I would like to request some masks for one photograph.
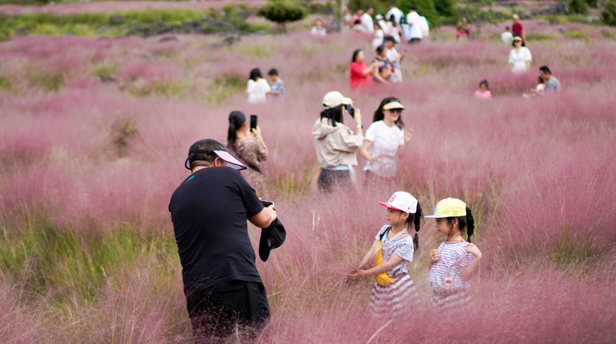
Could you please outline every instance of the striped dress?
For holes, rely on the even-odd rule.
[[[394,317],[407,316],[411,314],[411,308],[419,305],[419,299],[413,282],[411,278],[408,274],[406,264],[412,262],[414,251],[412,236],[408,235],[395,240],[389,240],[387,233],[380,239],[380,236],[392,227],[387,225],[381,228],[375,239],[376,240],[381,240],[383,258],[384,263],[388,261],[394,253],[401,257],[404,260],[386,272],[388,276],[395,279],[393,283],[381,285],[375,282],[372,289],[370,300],[370,310],[375,316],[380,318],[387,317]]]
[[[434,263],[430,270],[430,284],[433,289],[432,303],[438,310],[447,311],[464,307],[471,303],[472,299],[469,293],[470,281],[463,281],[461,277],[461,268],[465,267],[471,264],[474,259],[474,255],[467,253],[467,248],[468,244],[465,240],[461,242],[444,242],[438,248],[441,254],[441,258],[438,262]],[[451,278],[452,284],[451,290],[446,290],[445,285],[445,278]]]

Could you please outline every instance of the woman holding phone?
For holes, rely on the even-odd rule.
[[[325,109],[321,112],[320,117],[313,126],[312,133],[315,140],[316,156],[321,168],[317,183],[320,191],[331,192],[334,184],[340,184],[346,186],[352,186],[352,177],[353,167],[358,164],[356,152],[362,147],[364,141],[361,114],[359,110],[353,107],[352,99],[344,97],[340,92],[334,91],[326,94],[323,99]],[[345,114],[354,117],[357,126],[354,134],[349,127],[343,125],[343,118]]]
[[[260,166],[262,162],[266,160],[268,156],[268,149],[262,137],[260,128],[256,123],[256,117],[250,122],[254,123],[253,128],[249,128],[249,125],[243,112],[239,111],[232,111],[229,116],[229,123],[227,143],[227,147],[236,154],[239,159],[248,167],[246,177],[250,176],[262,182],[263,178]]]

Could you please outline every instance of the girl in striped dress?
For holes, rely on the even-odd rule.
[[[476,271],[482,255],[478,247],[470,242],[474,229],[474,220],[470,209],[460,199],[448,198],[438,202],[432,215],[425,218],[435,218],[437,230],[440,234],[446,236],[447,240],[430,253],[430,284],[433,289],[432,303],[439,310],[450,310],[463,308],[473,300],[468,292],[471,284],[470,279]],[[465,231],[467,235],[468,242],[461,236]]]
[[[418,232],[413,238],[407,230],[414,228],[416,232],[420,230],[420,221],[422,217],[421,207],[413,196],[406,192],[395,192],[387,202],[378,202],[387,208],[387,225],[383,226],[376,235],[374,243],[356,270],[348,276],[354,279],[374,275],[376,279],[370,298],[370,310],[377,317],[397,317],[410,314],[409,308],[419,305],[419,299],[413,282],[407,271],[406,263],[412,263],[414,252],[418,243]]]

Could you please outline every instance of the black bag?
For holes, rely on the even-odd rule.
[[[267,261],[271,250],[280,247],[284,242],[286,238],[286,231],[282,223],[277,219],[272,222],[270,226],[262,229],[259,245],[259,256],[263,262]]]

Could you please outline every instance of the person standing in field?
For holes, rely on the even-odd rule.
[[[360,110],[352,106],[352,100],[343,96],[339,91],[327,92],[323,99],[323,105],[325,109],[321,112],[320,117],[313,126],[312,132],[315,142],[316,156],[320,167],[320,171],[317,184],[320,191],[331,192],[333,187],[337,184],[348,188],[353,186],[352,174],[354,166],[358,164],[356,152],[360,149],[364,141],[362,120]],[[354,134],[348,127],[343,124],[343,118],[345,113],[354,118],[357,125],[357,130]]]
[[[350,86],[351,90],[355,90],[359,88],[367,86],[372,84],[372,77],[378,69],[378,65],[375,60],[370,66],[364,65],[364,58],[365,56],[363,50],[358,49],[353,52],[352,61],[350,67]]]
[[[399,76],[399,82],[402,82],[401,61],[405,56],[406,52],[399,53],[395,48],[396,42],[395,38],[391,36],[386,36],[384,39],[384,43],[387,49],[386,50],[387,58],[393,65],[396,69],[400,71]]]
[[[525,36],[524,29],[520,21],[519,20],[519,16],[516,14],[513,15],[513,20],[514,22],[512,26],[512,32],[513,36],[517,36],[516,35],[525,39]]]
[[[387,23],[384,19],[384,18],[381,14],[377,14],[375,18],[376,20],[376,24],[374,25],[378,24],[382,31],[383,31],[384,35],[388,35],[388,28]],[[376,31],[376,26],[375,29]]]
[[[395,18],[394,16],[390,16],[387,24],[388,26],[388,34],[395,39],[395,43],[397,44],[401,42],[401,35],[403,35],[403,33],[400,24],[396,22]]]
[[[279,102],[284,102],[284,82],[280,79],[278,69],[273,68],[267,73],[271,81],[271,90],[266,93],[276,100],[281,101]]]
[[[375,25],[375,29],[374,36],[372,41],[372,45],[373,49],[375,49],[383,44],[385,35],[383,30],[379,22],[378,21]]]
[[[350,28],[352,26],[353,22],[353,17],[351,11],[347,8],[346,10],[345,8],[344,21],[344,25],[349,27]]]
[[[376,177],[390,178],[396,175],[397,167],[397,161],[404,153],[413,136],[413,130],[411,129],[404,131],[404,123],[401,117],[402,112],[405,108],[396,97],[387,97],[382,100],[378,108],[374,113],[373,122],[367,130],[363,146],[361,152],[362,157],[368,162],[364,169],[367,181],[373,180]]]
[[[382,226],[375,237],[373,244],[357,268],[347,276],[353,279],[359,279],[366,276],[375,276],[376,280],[373,286],[370,299],[370,310],[376,318],[409,316],[412,312],[411,308],[419,306],[420,302],[413,281],[408,273],[406,263],[412,263],[415,251],[418,247],[418,234],[422,217],[422,210],[417,200],[410,193],[398,191],[391,196],[388,202],[378,202],[387,208],[387,225]],[[412,228],[416,230],[414,239],[409,232]]]
[[[312,35],[321,36],[325,36],[326,34],[326,29],[323,27],[321,19],[317,19],[315,22],[315,25],[312,27],[311,32]]]
[[[394,68],[392,64],[387,58],[385,45],[382,45],[376,48],[376,56],[375,60],[378,64],[378,70],[375,76],[376,80],[384,84],[387,84],[399,82],[399,71]]]
[[[192,172],[172,194],[169,205],[181,266],[185,294],[194,337],[197,343],[225,342],[231,335],[250,341],[255,340],[267,324],[270,314],[266,291],[255,265],[255,255],[247,230],[247,220],[260,228],[267,228],[277,217],[274,206],[264,208],[255,192],[238,171],[247,168],[240,162],[231,156],[219,142],[209,139],[196,141],[189,149],[185,167]]]
[[[465,36],[470,39],[471,37],[471,26],[466,17],[462,17],[461,21],[458,22],[456,32],[456,39],[459,40],[461,36]]]
[[[505,29],[505,33],[504,31],[501,35],[501,40],[502,40],[504,44],[508,45],[512,43],[513,37],[509,26],[508,25]]]
[[[266,100],[266,95],[271,89],[268,83],[263,77],[261,72],[259,68],[255,68],[251,70],[249,78],[247,85],[246,93],[248,94],[248,103],[264,103]]]
[[[408,14],[406,20],[410,28],[407,39],[410,44],[419,43],[423,37],[422,22],[421,18],[417,12],[415,6],[410,6]]]
[[[242,111],[232,111],[228,117],[229,122],[227,142],[227,148],[237,156],[248,168],[245,177],[249,180],[263,186],[265,181],[261,169],[261,163],[268,159],[268,149],[261,135],[261,129],[259,126],[249,131],[247,119]]]
[[[429,277],[430,285],[433,289],[432,304],[439,310],[449,311],[455,309],[463,308],[473,301],[469,292],[471,284],[470,280],[477,271],[482,255],[478,247],[470,242],[470,238],[473,234],[474,228],[474,219],[470,209],[460,199],[448,198],[438,202],[432,215],[424,217],[436,219],[436,225],[438,233],[446,237],[446,241],[440,244],[438,248],[430,251],[430,268]],[[463,233],[467,234],[468,242],[462,237]]]
[[[390,21],[393,16],[394,20],[393,21],[399,25],[401,20],[404,16],[404,12],[398,8],[396,6],[394,2],[390,3],[389,8],[390,8],[385,17]]]
[[[512,73],[519,74],[526,73],[530,67],[532,60],[532,55],[529,49],[525,47],[525,43],[521,37],[515,36],[512,44],[514,48],[510,52],[508,62],[510,65]]]
[[[366,33],[373,34],[374,32],[374,25],[372,17],[373,12],[374,12],[373,8],[369,8],[362,16],[361,19],[363,27],[364,25],[365,31]]]

